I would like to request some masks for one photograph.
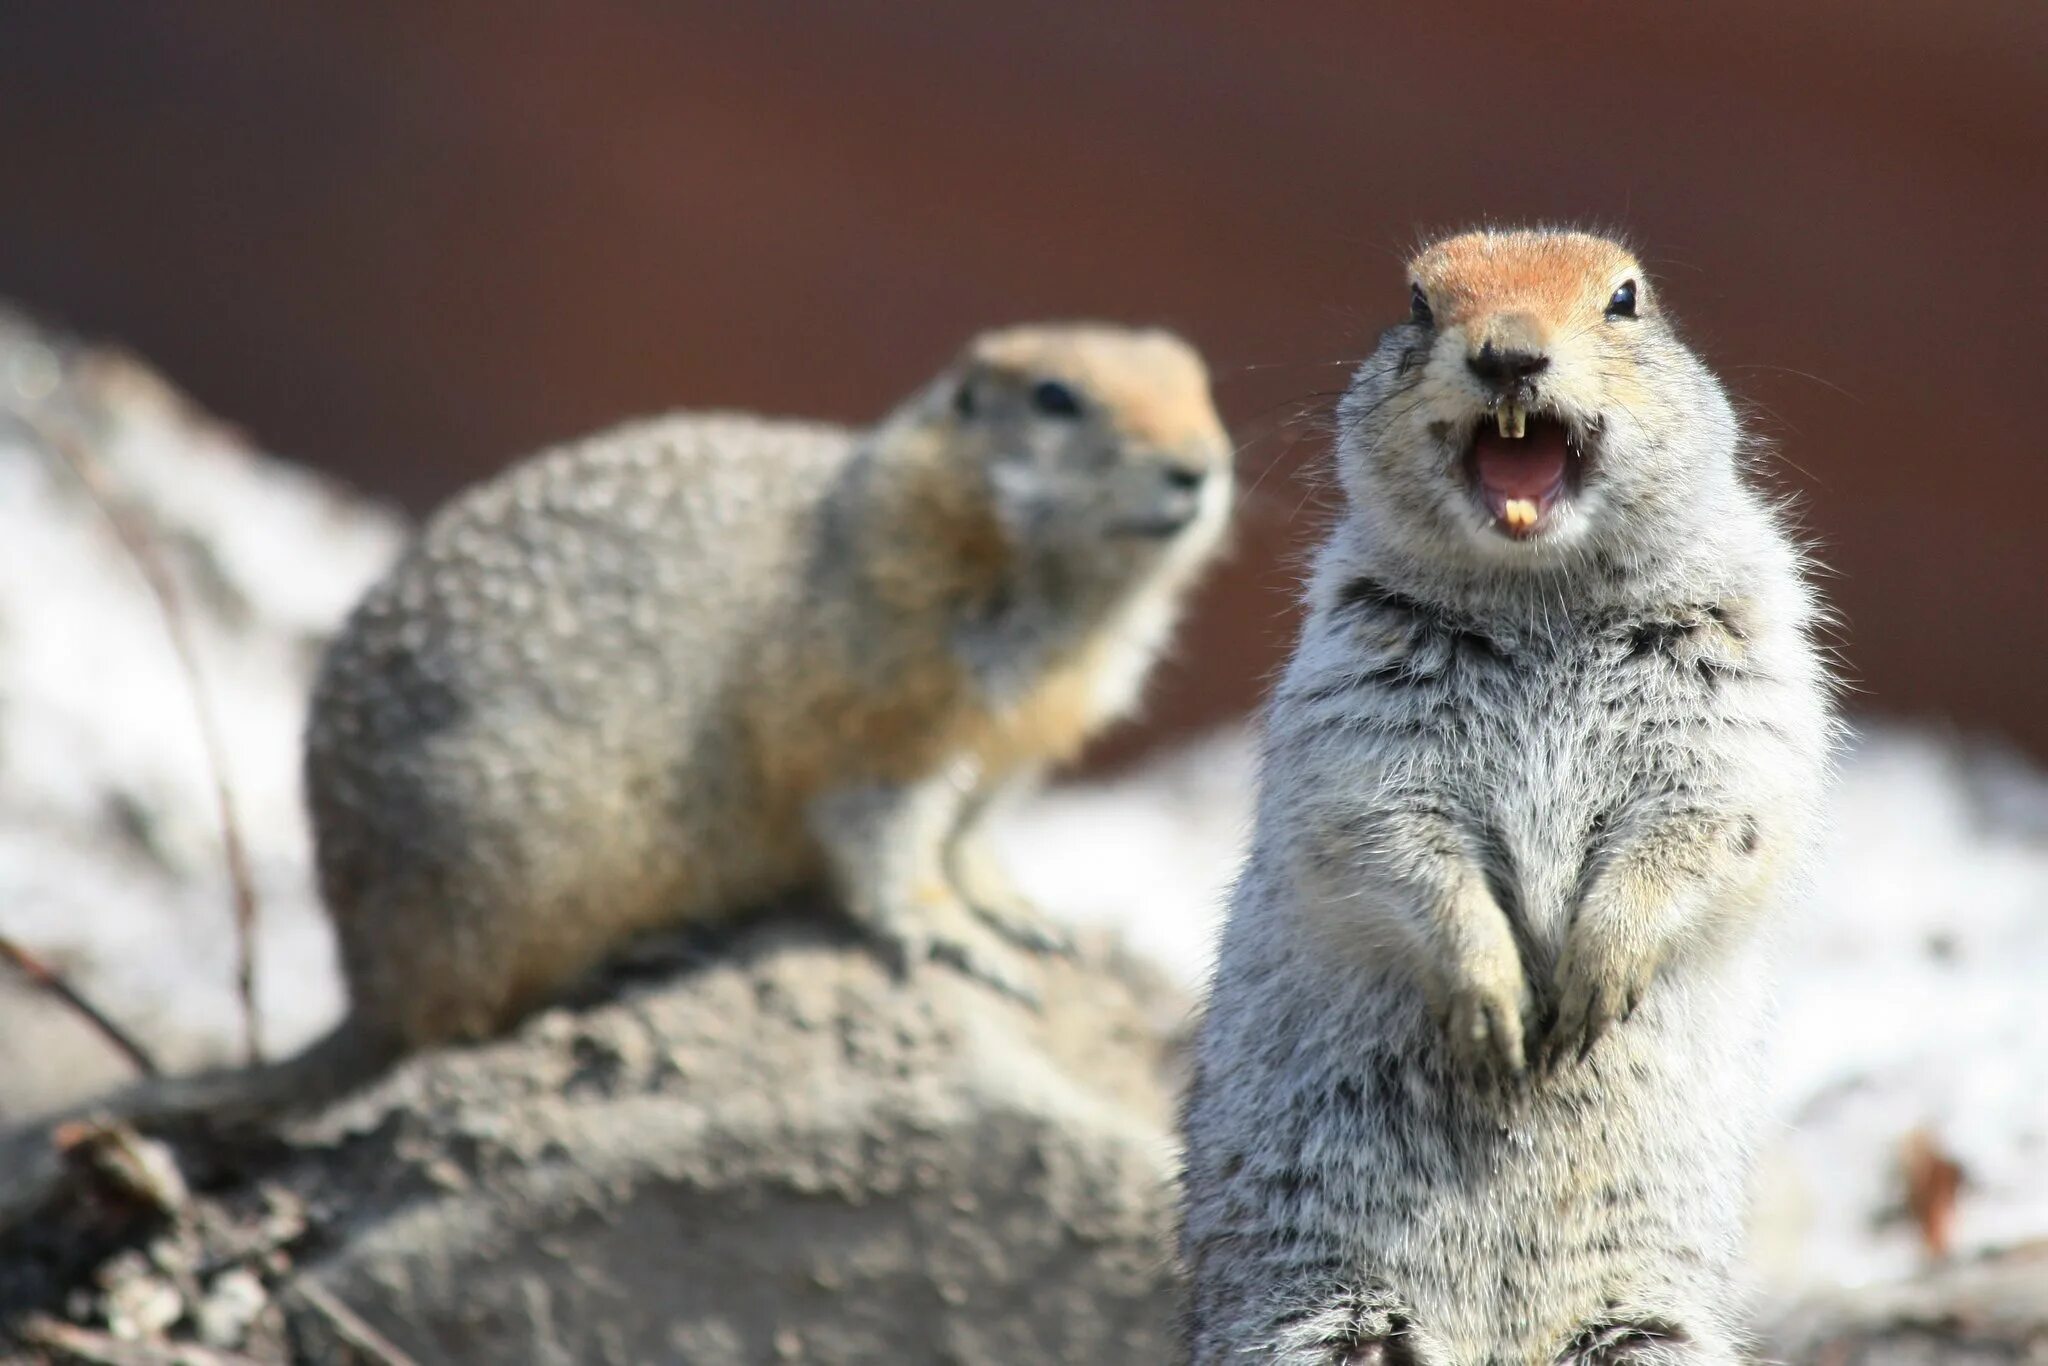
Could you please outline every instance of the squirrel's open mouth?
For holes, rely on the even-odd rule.
[[[1551,415],[1531,413],[1523,404],[1502,402],[1481,416],[1465,452],[1464,468],[1471,490],[1498,532],[1520,541],[1541,533],[1554,509],[1571,498],[1580,485],[1585,458],[1581,440],[1571,426]]]

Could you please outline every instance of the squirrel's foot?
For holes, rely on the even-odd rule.
[[[1406,1306],[1386,1288],[1374,1284],[1361,1291],[1341,1293],[1332,1302],[1289,1316],[1272,1343],[1274,1361],[1317,1366],[1416,1366],[1419,1357],[1411,1337],[1411,1320]]]
[[[1027,898],[1012,891],[977,888],[969,891],[966,900],[975,915],[1010,943],[1033,953],[1071,958],[1075,951],[1073,935]]]
[[[1689,1337],[1674,1325],[1655,1321],[1605,1323],[1586,1326],[1555,1359],[1554,1366],[1673,1366],[1698,1359]]]
[[[1659,966],[1655,957],[1607,939],[1574,932],[1557,969],[1555,984],[1557,1014],[1540,1049],[1539,1068],[1548,1075],[1567,1063],[1584,1060],[1611,1027],[1627,1019],[1639,1008]]]
[[[1401,1366],[1413,1359],[1402,1352],[1402,1345],[1389,1337],[1363,1339],[1339,1349],[1333,1360],[1334,1366]]]
[[[956,888],[973,913],[1009,942],[1032,953],[1071,957],[1074,951],[1073,937],[1065,928],[1047,916],[1030,898],[1019,892],[983,840],[969,838],[956,845],[949,865]]]
[[[884,948],[893,967],[903,973],[927,962],[943,963],[1025,1005],[1036,1009],[1041,1002],[1034,969],[1025,957],[962,900],[950,892],[933,889],[916,897],[910,907],[859,916]]]

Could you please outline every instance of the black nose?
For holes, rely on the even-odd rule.
[[[1191,491],[1200,487],[1207,477],[1207,471],[1199,468],[1177,465],[1170,465],[1164,468],[1163,476],[1168,486],[1174,490]]]
[[[1498,392],[1503,392],[1522,384],[1548,368],[1550,361],[1546,355],[1520,350],[1501,350],[1488,343],[1475,355],[1468,355],[1467,364],[1472,373],[1483,383]]]

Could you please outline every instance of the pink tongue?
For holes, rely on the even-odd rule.
[[[1530,421],[1524,439],[1503,439],[1494,426],[1483,427],[1474,440],[1473,455],[1477,480],[1483,490],[1498,500],[1519,499],[1546,501],[1560,488],[1566,473],[1568,454],[1565,431],[1560,423]]]

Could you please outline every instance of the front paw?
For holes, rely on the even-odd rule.
[[[1497,938],[1486,943],[1482,951],[1462,954],[1436,992],[1433,1005],[1454,1063],[1482,1090],[1497,1091],[1514,1088],[1526,1074],[1525,1023],[1532,1004],[1520,956],[1504,927]]]
[[[1072,958],[1076,949],[1072,934],[1014,886],[992,857],[983,854],[957,859],[953,867],[954,881],[963,900],[977,917],[1013,945],[1035,954]]]
[[[1073,957],[1075,952],[1074,936],[1031,901],[1018,895],[1004,896],[973,896],[968,901],[976,915],[1009,942],[1034,953],[1058,957]]]
[[[1598,1043],[1615,1025],[1628,1019],[1640,1005],[1658,969],[1657,955],[1619,941],[1574,929],[1555,975],[1554,991],[1558,1010],[1541,1047],[1539,1067],[1547,1076],[1566,1064],[1584,1060]]]
[[[1041,999],[1035,972],[1023,954],[948,889],[934,887],[908,898],[905,905],[876,908],[856,915],[877,939],[890,965],[902,973],[926,962],[942,963],[1026,1006],[1038,1008]]]
[[[1513,990],[1490,986],[1467,985],[1448,993],[1440,1021],[1454,1061],[1483,1090],[1500,1090],[1510,1087],[1526,1074],[1524,1027],[1519,984]]]

